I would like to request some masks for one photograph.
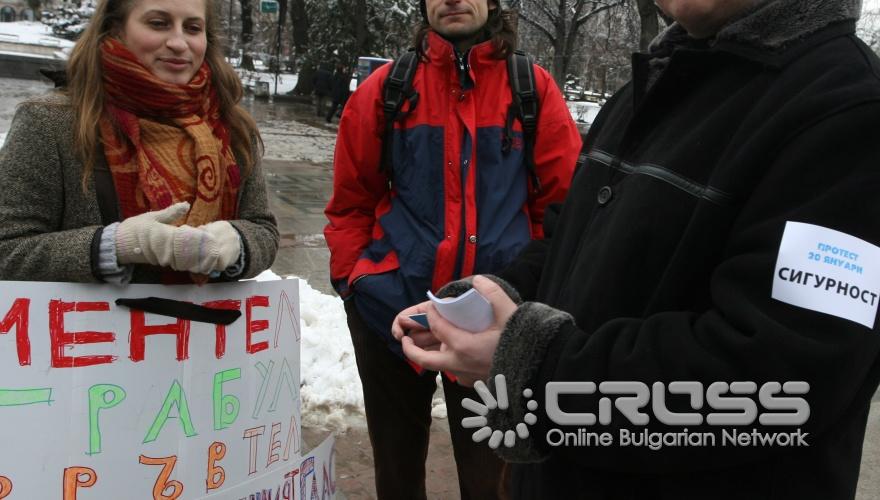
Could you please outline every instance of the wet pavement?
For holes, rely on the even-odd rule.
[[[280,275],[295,275],[308,280],[311,286],[325,293],[332,293],[328,268],[329,254],[322,232],[326,221],[323,211],[332,190],[332,170],[329,165],[266,159],[262,164],[266,175],[271,209],[277,217],[281,236],[280,248],[272,269]]]

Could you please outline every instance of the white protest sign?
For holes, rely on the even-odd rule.
[[[333,499],[335,494],[334,474],[335,470],[335,458],[334,439],[330,435],[323,443],[312,450],[310,454],[293,462],[289,468],[282,468],[271,471],[256,479],[208,497],[204,500],[223,500],[227,499],[246,500],[284,500],[289,499],[318,500]]]
[[[132,285],[120,289],[114,286],[0,281],[0,499],[28,498],[78,500],[118,498],[139,499],[255,498],[252,493],[272,491],[256,498],[287,500],[333,497],[332,439],[312,457],[302,458],[300,424],[300,330],[297,280],[191,286]],[[115,306],[115,298],[158,297],[241,311],[241,317],[228,326],[190,321]],[[250,494],[236,494],[246,485]]]
[[[815,225],[788,221],[786,225],[778,255],[773,279],[772,298],[797,306],[854,321],[870,328],[874,326],[880,294],[880,248],[859,238],[834,230]]]

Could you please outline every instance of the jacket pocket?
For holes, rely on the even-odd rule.
[[[364,322],[372,331],[380,336],[387,343],[395,342],[390,333],[390,328],[393,320],[400,311],[411,305],[411,298],[404,281],[400,277],[398,267],[384,272],[375,274],[363,274],[352,280],[352,297]]]

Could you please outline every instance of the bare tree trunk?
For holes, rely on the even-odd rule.
[[[306,56],[310,46],[308,31],[309,23],[304,0],[291,0],[291,16],[294,51],[298,66],[298,81],[293,93],[299,95],[308,95],[312,93],[313,89],[312,79],[314,74],[315,69],[314,64],[310,61],[306,61]]]
[[[253,60],[251,51],[252,49],[253,33],[252,4],[252,0],[239,0],[241,7],[241,16],[242,30],[240,39],[242,52],[240,66],[247,70],[254,70]]]
[[[567,2],[564,0],[558,0],[558,14],[555,19],[554,28],[555,32],[553,66],[551,73],[560,89],[564,89],[566,74],[565,74],[567,65],[565,58],[566,57],[565,50],[566,40]]]
[[[361,48],[361,54],[370,54],[372,51],[370,46],[369,48],[367,21],[368,14],[366,0],[355,0],[354,21],[356,47]],[[353,67],[357,61],[347,61],[345,64],[347,68]]]
[[[278,0],[279,5],[277,15],[276,32],[273,47],[273,60],[274,68],[272,72],[279,73],[284,70],[284,65],[282,62],[282,54],[284,25],[286,24],[287,16],[288,0]]]
[[[287,13],[288,5],[288,0],[277,0],[279,4],[277,16],[277,24],[283,26],[286,22]]]
[[[641,51],[646,51],[650,43],[659,33],[658,10],[653,0],[637,0],[637,6],[640,18],[640,42],[639,46]]]

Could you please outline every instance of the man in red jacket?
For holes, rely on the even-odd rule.
[[[394,315],[450,281],[477,273],[490,273],[508,264],[528,242],[543,237],[542,226],[546,205],[564,199],[582,141],[558,88],[545,70],[534,65],[535,87],[539,104],[538,123],[531,153],[532,169],[527,162],[528,141],[524,140],[520,120],[508,121],[513,94],[508,80],[507,59],[514,50],[515,34],[506,15],[495,0],[423,0],[420,5],[424,20],[414,44],[420,59],[412,82],[419,102],[405,104],[406,118],[395,123],[391,136],[384,139],[383,86],[391,65],[380,68],[352,94],[341,120],[334,162],[334,192],[325,212],[330,222],[324,231],[331,254],[331,278],[345,305],[364,391],[367,420],[374,455],[377,491],[380,498],[425,498],[425,464],[436,372],[426,372],[407,362],[389,332]],[[499,498],[501,462],[484,446],[476,446],[459,425],[450,425],[462,498]],[[450,420],[455,423],[463,417],[460,402],[465,397],[477,398],[474,391],[443,378]],[[382,166],[383,139],[391,141],[390,162]]]

